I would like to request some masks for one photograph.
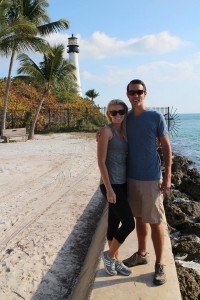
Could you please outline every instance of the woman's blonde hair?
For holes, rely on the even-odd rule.
[[[123,106],[123,107],[125,110],[126,111],[124,119],[122,122],[122,128],[121,126],[123,136],[126,137],[126,118],[128,111],[128,105],[127,107],[126,103],[119,99],[115,99],[111,100],[108,104],[106,108],[106,116],[109,122],[113,121],[112,120],[109,114],[110,109],[112,105],[119,105]]]

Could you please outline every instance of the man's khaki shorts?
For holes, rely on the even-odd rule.
[[[128,200],[134,217],[141,217],[143,223],[158,224],[162,222],[165,218],[165,213],[163,203],[163,195],[160,190],[160,180],[152,181],[141,181],[132,179],[128,179]]]

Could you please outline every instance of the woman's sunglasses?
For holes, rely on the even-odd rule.
[[[109,111],[111,116],[116,116],[118,114],[122,116],[123,114],[124,116],[126,112],[125,109],[121,109],[121,110],[116,111],[118,110]]]
[[[126,93],[129,95],[133,95],[137,94],[138,96],[143,94],[144,92],[144,90],[130,90]]]

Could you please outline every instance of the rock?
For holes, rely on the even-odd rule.
[[[196,169],[198,168],[191,168],[193,169],[188,169],[187,171],[187,175],[193,179],[196,179],[198,183],[199,181],[200,183],[200,174],[198,170]]]
[[[199,262],[200,264],[200,257],[199,244],[196,237],[194,236],[182,236],[173,242],[173,254],[176,256],[185,257],[184,260],[185,261],[192,261]]]
[[[191,162],[185,157],[173,154],[172,177],[172,189],[164,195],[164,204],[168,226],[171,237],[172,250],[175,257],[179,257],[183,261],[192,261],[200,263],[200,247],[198,237],[200,237],[200,174],[196,168],[190,168],[192,162]],[[200,300],[200,275],[195,270],[184,267],[176,261],[176,265],[182,298],[185,300]]]
[[[177,174],[177,172],[180,176],[184,176],[182,175],[187,174],[187,171],[190,164],[190,161],[185,157],[177,155],[173,155],[172,164],[172,172],[173,174]]]
[[[172,167],[172,181],[174,185],[174,187],[179,189],[182,192],[189,194],[194,200],[199,201],[200,201],[200,174],[196,168],[191,168],[190,170],[189,166],[191,165],[191,161],[190,161],[185,157],[173,154]]]
[[[184,177],[182,180],[180,185],[179,186],[179,190],[182,192],[188,193],[194,200],[199,201],[200,201],[200,186],[199,179],[194,178],[192,179],[188,177]]]
[[[185,268],[181,266],[177,261],[176,264],[177,273],[180,285],[181,294],[183,299],[186,300],[199,300],[200,298],[200,286],[199,284],[200,280],[200,276],[192,269]]]

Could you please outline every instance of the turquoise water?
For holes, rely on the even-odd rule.
[[[196,113],[198,114],[180,114],[178,115],[177,126],[176,125],[177,132],[171,135],[171,137],[172,151],[177,154],[179,154],[185,156],[190,160],[194,163],[193,164],[192,167],[196,167],[200,172],[200,113]]]

